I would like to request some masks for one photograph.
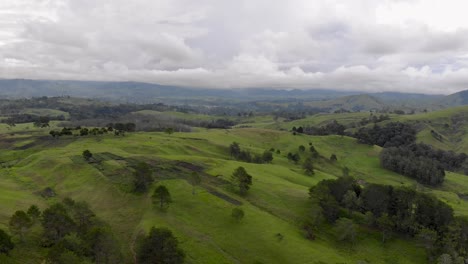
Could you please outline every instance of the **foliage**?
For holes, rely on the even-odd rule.
[[[192,186],[192,195],[195,195],[195,187],[200,185],[202,181],[200,175],[196,172],[195,171],[191,173],[189,177],[189,181]]]
[[[401,147],[398,148],[393,147],[382,150],[380,157],[382,167],[412,178],[416,179],[418,182],[434,186],[442,184],[445,177],[445,172],[440,163],[424,156],[416,156],[412,151],[407,148]]]
[[[41,217],[41,212],[39,208],[35,205],[32,205],[28,208],[27,213],[28,215],[33,221],[34,222],[39,219],[40,215]]]
[[[314,167],[312,161],[312,159],[310,158],[306,158],[303,164],[303,168],[306,174],[309,175],[313,175],[314,173]]]
[[[234,187],[238,188],[239,193],[242,195],[246,194],[252,184],[252,176],[248,174],[244,167],[238,167],[233,173],[231,177],[231,182]]]
[[[83,158],[87,161],[88,161],[92,158],[93,154],[88,150],[84,150],[82,154]]]
[[[20,210],[19,210],[14,213],[10,219],[9,224],[10,229],[12,233],[19,235],[22,241],[24,240],[24,236],[29,230],[33,224],[33,222],[29,216],[24,211]]]
[[[144,193],[148,190],[150,185],[152,184],[154,180],[152,176],[152,172],[151,168],[147,163],[143,162],[139,162],[134,168],[135,169],[133,182],[134,184],[134,192],[137,193]]]
[[[143,264],[153,264],[157,263],[164,264],[176,264],[183,263],[185,258],[185,254],[178,246],[178,242],[170,230],[165,228],[158,228],[152,227],[148,235],[141,242],[137,253],[137,257],[138,263]]]
[[[245,150],[241,150],[240,146],[237,142],[233,142],[229,147],[229,152],[231,156],[232,157],[237,160],[246,162],[251,163],[255,163],[259,164],[266,163],[271,163],[273,159],[273,154],[270,150],[265,150],[262,155],[254,154],[253,156],[249,151]]]
[[[8,254],[15,246],[11,239],[11,238],[4,230],[0,229],[0,254]]]
[[[389,123],[382,127],[375,125],[371,128],[362,128],[354,135],[358,140],[359,143],[367,144],[372,145],[377,145],[383,147],[396,147],[408,145],[414,143],[416,139],[416,131],[411,125],[404,123],[397,122]]]
[[[163,209],[167,207],[172,201],[171,196],[167,187],[163,185],[160,185],[156,187],[152,196],[153,202],[153,204],[155,204],[159,205],[160,209]]]

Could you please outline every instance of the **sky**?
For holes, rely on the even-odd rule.
[[[0,0],[0,78],[124,81],[138,81],[180,86],[229,89],[249,87],[351,90],[374,92],[389,91],[447,94],[468,89],[468,1],[458,0],[234,0]]]

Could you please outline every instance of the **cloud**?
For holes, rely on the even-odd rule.
[[[369,0],[346,1],[342,0],[320,0],[316,1],[298,0],[286,1],[272,0],[203,0],[199,1],[179,0],[134,1],[114,0],[59,0],[37,1],[28,0],[0,1],[0,78],[33,78],[99,80],[129,80],[195,87],[234,88],[244,87],[319,88],[376,91],[408,91],[432,93],[447,93],[466,89],[468,66],[468,27],[468,20],[460,10],[467,10],[462,1],[418,0],[406,1],[384,0],[377,1]]]

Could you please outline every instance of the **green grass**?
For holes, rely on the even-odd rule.
[[[333,228],[326,226],[318,232],[316,241],[308,241],[302,236],[299,223],[309,210],[308,189],[321,180],[340,176],[342,167],[347,166],[353,176],[363,181],[396,185],[417,186],[412,180],[380,168],[378,157],[381,148],[357,144],[353,138],[335,136],[315,137],[302,135],[294,136],[287,132],[255,128],[226,130],[209,130],[201,129],[192,133],[130,133],[123,137],[107,135],[54,140],[41,138],[48,132],[40,130],[31,133],[29,137],[15,138],[6,134],[13,142],[2,152],[13,153],[17,160],[13,167],[0,169],[0,202],[2,209],[0,216],[0,227],[6,228],[9,216],[19,209],[25,209],[34,202],[44,209],[46,205],[67,197],[87,201],[98,216],[110,224],[122,246],[126,260],[130,264],[133,239],[140,233],[146,231],[152,226],[166,226],[174,232],[188,256],[188,263],[320,263],[355,263],[361,259],[373,263],[425,263],[425,251],[412,241],[396,236],[384,246],[380,242],[380,234],[374,230],[361,229],[355,245],[351,246],[335,242]],[[131,177],[129,161],[146,160],[158,168],[154,173],[155,179],[162,179],[153,185],[164,184],[169,188],[174,201],[166,212],[162,212],[151,204],[150,195],[136,195],[129,193],[124,183],[126,177]],[[186,182],[183,170],[172,181],[162,177],[172,170],[172,161],[183,161],[203,166],[206,184],[218,192],[241,202],[247,216],[239,223],[234,222],[229,215],[234,205],[227,200],[208,192],[206,188],[198,187],[196,196],[191,194],[192,187]],[[427,189],[453,206],[457,214],[468,215],[465,204],[456,194],[468,190],[462,175],[448,174],[446,184],[437,190]],[[279,149],[282,154],[274,154],[273,164],[250,164],[232,160],[228,153],[228,145],[234,141],[239,142],[242,147],[258,154],[269,148]],[[286,157],[288,152],[297,152],[300,144],[307,148],[312,143],[323,157],[315,161],[316,173],[312,176],[305,176],[300,166],[289,162]],[[244,166],[253,177],[253,185],[247,196],[241,197],[229,189],[222,181],[230,179],[231,172],[239,166]],[[20,260],[24,263],[41,263],[40,252],[34,251],[27,244],[18,246],[12,253],[12,258]],[[97,154],[103,162],[93,165],[80,160],[81,152],[86,149]],[[59,196],[47,200],[34,193],[51,186]],[[19,146],[28,146],[32,140],[38,141],[30,149],[14,150]],[[328,157],[333,153],[339,157],[336,163],[329,162]],[[281,242],[274,236],[280,232],[285,238]],[[112,160],[115,154],[126,160]],[[307,153],[300,153],[303,160]],[[14,156],[5,153],[4,157]]]

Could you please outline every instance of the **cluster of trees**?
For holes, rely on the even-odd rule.
[[[288,160],[294,162],[295,164],[299,164],[301,157],[300,153],[303,153],[305,156],[304,162],[302,164],[305,174],[309,175],[313,175],[315,173],[314,170],[313,160],[320,157],[319,153],[312,144],[313,143],[309,143],[309,149],[308,153],[304,153],[306,152],[306,147],[302,145],[301,144],[298,148],[299,152],[293,153],[289,152],[287,155]],[[335,160],[331,160],[336,162],[336,156],[337,155],[334,156]]]
[[[229,147],[230,156],[237,160],[246,162],[251,163],[255,163],[259,164],[266,163],[271,163],[273,160],[273,151],[269,150],[265,150],[262,155],[256,154],[251,154],[250,151],[246,150],[241,150],[240,146],[237,142],[233,142]]]
[[[57,138],[61,136],[72,136],[74,135],[73,131],[79,131],[79,136],[97,135],[101,135],[106,134],[113,131],[116,136],[120,135],[124,136],[126,132],[133,132],[137,129],[135,123],[129,123],[117,123],[115,124],[111,123],[103,127],[99,128],[95,127],[93,128],[89,128],[78,126],[74,128],[64,127],[60,130],[51,130],[49,133],[52,137]]]
[[[445,174],[444,168],[442,167],[440,163],[424,156],[418,156],[408,148],[404,147],[392,147],[383,149],[380,155],[381,166],[385,168],[414,179],[421,183],[436,186],[442,184],[444,180]]]
[[[392,232],[396,232],[414,237],[423,240],[430,256],[434,257],[443,254],[448,254],[455,258],[468,258],[468,219],[464,217],[455,217],[451,207],[428,194],[420,193],[408,188],[394,187],[386,185],[371,184],[363,188],[351,177],[342,177],[335,180],[325,180],[310,188],[310,196],[318,205],[320,209],[318,213],[330,223],[341,222],[341,226],[348,226],[347,230],[351,233],[349,221],[341,219],[346,215],[357,219],[367,225],[379,228],[382,233],[382,242],[386,241]],[[313,231],[317,224],[317,215],[310,217],[304,225],[309,238],[314,236]],[[353,238],[347,235],[348,240]]]
[[[302,133],[310,135],[344,135],[346,127],[335,120],[332,120],[331,122],[323,126],[317,127],[309,126],[301,127],[295,128],[297,127],[293,127],[292,131],[298,133]]]
[[[196,126],[212,129],[229,129],[237,123],[231,120],[227,119],[220,118],[222,119],[218,119],[210,121],[203,121],[196,123]],[[188,122],[189,125],[193,123],[194,122]]]
[[[438,162],[445,170],[449,170],[454,171],[461,170],[465,164],[468,160],[468,156],[464,153],[460,153],[458,154],[452,151],[447,151],[436,149],[429,145],[422,143],[412,144],[406,147],[410,151],[416,156],[421,157],[426,157],[430,159]]]
[[[354,137],[357,138],[359,143],[373,145],[377,145],[383,147],[397,147],[411,144],[415,142],[416,138],[416,131],[411,125],[399,122],[394,122],[381,126],[375,125],[371,128],[363,128],[359,129],[357,133],[355,133]]]
[[[53,204],[42,212],[37,206],[33,205],[25,212],[21,210],[15,212],[10,219],[9,226],[12,233],[20,238],[20,243],[24,243],[28,239],[32,239],[29,235],[33,226],[37,224],[41,224],[42,234],[38,245],[47,248],[46,258],[48,263],[56,263],[61,264],[90,262],[97,263],[119,263],[122,259],[119,245],[108,225],[96,217],[95,213],[91,210],[88,204],[84,202],[77,202],[67,197],[60,203]]]

